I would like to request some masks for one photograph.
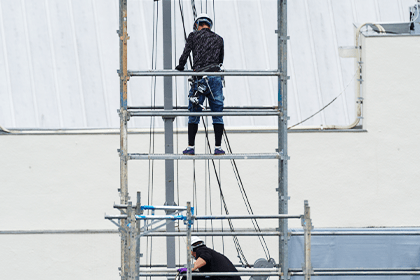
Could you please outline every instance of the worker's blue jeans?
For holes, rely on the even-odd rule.
[[[203,93],[206,95],[200,94],[199,97],[199,104],[203,104],[207,96],[211,111],[216,112],[223,112],[224,99],[223,92],[222,80],[220,76],[208,76],[208,85],[205,79],[202,79],[195,81],[193,86],[190,90],[190,95],[194,93],[197,89],[198,84],[203,84],[207,86],[207,90]],[[194,107],[190,100],[188,108],[190,112],[201,112],[202,108],[199,106],[195,106]],[[223,116],[212,116],[213,124],[223,124]],[[200,117],[196,116],[189,116],[188,123],[197,124],[200,122]]]

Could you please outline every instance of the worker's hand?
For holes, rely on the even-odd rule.
[[[188,269],[186,268],[180,268],[176,271],[178,271],[178,273],[183,274],[183,273],[187,273]]]
[[[184,70],[184,66],[179,65],[174,68],[179,71],[183,71]]]

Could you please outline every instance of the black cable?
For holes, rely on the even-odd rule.
[[[239,242],[238,238],[235,236],[233,237],[234,241],[235,247],[238,253],[238,257],[245,262],[248,267],[250,267],[249,263],[248,263],[240,245]],[[216,167],[213,159],[212,158],[212,162],[215,173],[219,188],[221,199],[223,203],[224,208],[227,215],[229,214],[222,190],[221,188],[220,181],[218,176]],[[185,25],[183,12],[183,8],[181,4],[181,1],[179,0],[179,4],[182,21],[183,25],[185,42],[187,39]],[[209,150],[211,150],[210,143],[208,137],[207,127],[206,126],[203,117],[203,122],[205,129],[207,142]],[[231,231],[234,231],[233,225],[231,219],[228,219],[228,221]],[[195,10],[195,4],[193,0],[192,2],[193,14]],[[190,61],[191,68],[193,68],[192,66],[192,62],[191,57],[189,57]],[[194,185],[195,183],[195,164],[194,166]]]
[[[208,177],[209,191],[211,188],[210,165],[210,163],[208,159],[207,161],[207,166],[205,166],[206,170],[206,172],[208,173]],[[211,232],[215,231],[214,230],[213,224],[213,220],[211,218],[210,222],[211,228]],[[205,121],[203,116],[203,122],[205,127],[208,123],[208,117],[205,118]],[[211,236],[212,244],[212,249],[214,249],[214,236]],[[206,101],[206,107],[209,107],[208,100],[207,98]],[[211,207],[211,202],[212,200],[210,195],[209,199],[210,205]],[[211,208],[210,211],[210,215],[213,215],[212,210]],[[209,152],[210,153],[211,153],[210,149]],[[224,222],[222,221],[221,221],[222,223]],[[222,238],[223,240],[223,235]],[[205,140],[206,142],[206,139]],[[207,148],[207,145],[206,146]]]
[[[236,162],[233,158],[231,162],[238,184],[240,190],[247,209],[249,215],[253,215],[254,213],[253,211],[247,195],[237,167]],[[268,245],[266,243],[264,236],[258,236],[260,242],[268,261],[271,257],[270,256]],[[224,139],[229,153],[233,153],[229,140],[227,136],[226,130],[224,128]],[[259,232],[261,232],[258,222],[256,219],[251,219],[252,222],[255,230]]]
[[[196,179],[196,175],[195,158],[193,161],[193,203],[195,215],[198,215],[197,202],[197,192]],[[194,224],[196,228],[197,231],[198,229],[198,222],[197,220]]]
[[[325,109],[330,105],[340,96],[345,92],[347,88],[356,76],[356,75],[358,71],[357,69],[356,71],[352,78],[345,88],[331,101],[315,113],[303,120],[297,123],[292,126],[288,127],[288,129],[290,129],[305,122]]]
[[[218,183],[219,191],[224,210],[225,210],[226,215],[229,215],[229,213],[226,202],[224,197],[216,167],[213,159],[211,159],[216,178]],[[236,236],[233,236],[233,240],[240,260],[245,262],[246,266],[250,267],[250,266],[243,252],[238,239]],[[204,117],[202,117],[203,119],[203,123],[205,131],[207,142],[208,147],[211,151],[210,142],[208,137],[208,133],[207,128],[204,121]],[[232,220],[228,218],[228,223],[232,233],[235,231],[233,225]]]
[[[184,17],[183,8],[181,4],[181,0],[179,0],[179,4],[181,16],[183,27],[184,35],[185,43],[187,40],[187,38],[185,26]],[[193,65],[192,61],[191,54],[189,54],[189,60],[191,68],[192,69],[193,69]]]
[[[229,214],[221,186],[221,182],[220,182],[216,167],[213,159],[212,158],[212,163],[218,184],[221,200],[226,214],[229,215]],[[241,261],[243,264],[242,260],[245,262],[246,266],[250,267],[250,266],[243,252],[238,239],[235,235],[233,238],[236,250]],[[187,39],[185,25],[183,12],[183,8],[181,4],[181,1],[179,0],[179,4],[182,21],[183,25],[184,34],[185,42]],[[203,122],[205,130],[208,148],[211,150],[210,144],[208,136],[207,126],[206,125],[203,116]],[[227,219],[231,230],[233,232],[235,231],[231,219]],[[194,189],[196,184],[195,177],[195,162],[194,164]],[[192,2],[193,14],[195,10],[195,4],[193,0]],[[191,68],[193,68],[192,65],[192,61],[191,56],[189,56]],[[214,8],[214,0],[213,1],[213,10]]]
[[[213,30],[214,32],[216,31],[215,24],[216,26],[216,22],[215,7],[215,3],[214,1],[216,0],[213,0]]]

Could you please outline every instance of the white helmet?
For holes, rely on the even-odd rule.
[[[193,250],[200,246],[205,245],[204,241],[199,237],[197,236],[193,236],[191,239],[191,249]],[[200,243],[198,244],[195,243]],[[193,245],[196,244],[195,246]]]
[[[193,28],[196,32],[198,29],[198,25],[199,27],[200,23],[206,23],[212,30],[213,22],[209,16],[205,13],[202,13],[198,15],[194,23]]]

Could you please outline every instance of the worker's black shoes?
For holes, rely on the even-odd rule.
[[[218,148],[215,148],[214,153],[214,155],[224,155],[225,153],[225,151],[220,148],[216,147]]]
[[[195,155],[195,149],[190,147],[187,147],[183,152],[184,155]]]

